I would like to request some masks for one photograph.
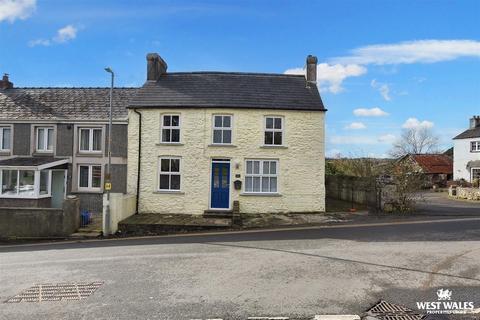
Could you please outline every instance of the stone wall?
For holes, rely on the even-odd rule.
[[[377,203],[377,194],[374,186],[369,179],[350,176],[332,175],[327,175],[325,180],[326,196],[329,198],[347,201],[352,201],[355,203],[367,205],[369,208],[374,209]]]
[[[59,237],[68,236],[77,230],[79,226],[79,202],[78,198],[70,198],[65,200],[62,209],[56,208],[33,208],[19,207],[15,208],[9,207],[0,207],[0,238],[9,238],[13,237],[24,238]]]
[[[449,190],[449,195],[460,199],[475,200],[480,201],[480,188],[476,188],[458,187],[450,187]]]

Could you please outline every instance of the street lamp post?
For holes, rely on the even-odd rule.
[[[110,208],[111,210],[110,201],[111,179],[111,148],[112,134],[111,136],[112,130],[112,116],[113,118],[112,112],[113,96],[114,78],[114,74],[113,70],[109,67],[104,70],[111,74],[110,98],[109,105],[109,115],[108,138],[107,144],[108,152],[108,160],[107,171],[105,177],[105,188],[107,192],[107,203],[105,215],[104,228],[104,235],[110,235]]]

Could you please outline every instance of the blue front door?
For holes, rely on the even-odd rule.
[[[211,209],[229,209],[229,200],[230,178],[230,163],[222,162],[212,162],[211,200]]]

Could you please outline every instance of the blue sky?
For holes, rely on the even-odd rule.
[[[322,97],[327,108],[327,154],[331,156],[338,154],[360,156],[384,156],[391,147],[391,143],[405,127],[428,127],[441,137],[442,148],[450,147],[453,136],[467,128],[469,116],[480,113],[480,1],[387,1],[160,1],[70,1],[0,0],[0,72],[8,72],[16,86],[108,86],[109,77],[102,69],[110,65],[117,73],[117,84],[123,86],[140,86],[145,80],[145,56],[147,52],[157,52],[167,61],[170,71],[196,71],[205,70],[292,73],[302,72],[307,54],[317,55],[319,59],[318,77]]]

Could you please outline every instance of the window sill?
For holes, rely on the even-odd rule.
[[[0,198],[3,199],[19,199],[32,200],[36,200],[40,199],[47,198],[51,197],[51,195],[47,195],[31,196],[21,196],[11,195],[13,196],[5,195],[0,195]]]
[[[103,192],[103,190],[85,189],[86,190],[78,189],[77,190],[70,192],[73,193],[81,193],[98,194],[102,194]]]
[[[243,192],[245,193],[241,193],[240,196],[252,196],[269,197],[281,197],[283,196],[279,193],[259,193]]]
[[[157,146],[183,146],[184,144],[180,142],[159,142],[161,143],[156,143]]]
[[[0,150],[0,156],[9,156],[11,154],[10,150]]]
[[[171,194],[180,195],[184,195],[185,193],[181,191],[177,191],[173,190],[172,191],[164,190],[157,190],[152,193],[157,194]]]
[[[36,151],[31,155],[36,156],[50,156],[54,155],[54,152],[52,151]]]
[[[231,148],[235,148],[238,146],[231,144],[209,144],[208,147],[222,147],[220,148],[224,147]]]
[[[75,155],[77,156],[82,157],[103,157],[103,155],[102,151],[98,152],[79,152]]]
[[[287,149],[288,147],[284,145],[261,145],[260,148],[269,149]]]

